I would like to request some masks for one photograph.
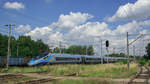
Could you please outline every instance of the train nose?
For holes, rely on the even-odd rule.
[[[35,61],[32,60],[28,62],[28,66],[33,66]]]

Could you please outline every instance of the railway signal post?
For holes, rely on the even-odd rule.
[[[8,46],[7,59],[6,65],[6,69],[7,71],[9,67],[9,63],[10,51],[10,46],[11,34],[11,27],[16,25],[14,24],[6,24],[5,26],[9,27],[9,30],[8,37],[9,35],[8,40]]]
[[[110,41],[106,40],[106,44],[107,56],[107,63],[109,63],[108,58],[109,54],[108,56],[109,52],[108,48],[109,46],[109,42]]]
[[[61,49],[62,45],[60,40],[59,45],[59,49],[60,55],[62,53]]]

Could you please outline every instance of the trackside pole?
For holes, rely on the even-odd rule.
[[[109,58],[109,51],[107,46],[107,63],[109,63],[108,56]]]
[[[130,67],[130,63],[129,50],[129,44],[128,37],[129,35],[127,31],[127,54],[128,60],[127,67],[129,72]]]
[[[133,44],[133,50],[134,62],[136,62],[135,50],[135,46]]]
[[[7,24],[4,26],[8,26],[9,27],[9,31],[8,36],[9,36],[8,39],[8,46],[7,59],[6,65],[6,69],[7,71],[9,67],[9,63],[10,51],[10,46],[11,34],[11,27],[16,25],[12,24]]]
[[[110,41],[106,40],[106,45],[107,57],[107,63],[110,63],[108,62],[109,52],[108,48],[109,46],[109,42]]]
[[[103,64],[103,57],[102,54],[103,56],[102,51],[102,39],[101,41],[101,64]]]

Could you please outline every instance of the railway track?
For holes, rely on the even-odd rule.
[[[139,71],[133,78],[132,77],[128,83],[129,84],[150,84],[149,80],[150,76],[150,69],[146,66],[141,66]]]
[[[23,82],[16,83],[19,84],[41,84],[55,80],[56,79],[46,78],[42,78],[44,79],[39,79],[31,80]]]
[[[16,78],[20,78],[25,77],[23,75],[19,74],[15,75],[17,74],[7,74],[3,75],[0,75],[0,80],[7,79],[11,79],[14,78],[12,79]]]
[[[19,74],[6,74],[4,75],[0,75],[0,84],[8,84],[9,80],[16,79],[20,80],[22,78],[26,76]],[[56,80],[55,79],[49,78],[44,78],[40,79],[34,79],[21,82],[17,82],[17,81],[13,83],[9,83],[12,84],[40,84],[52,81],[52,80]]]
[[[23,75],[19,74],[7,74],[3,75],[0,75],[0,84],[9,84],[10,79],[11,80],[15,80],[25,77]],[[11,84],[12,84],[12,83],[11,82]]]

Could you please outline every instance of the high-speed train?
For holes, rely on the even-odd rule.
[[[126,60],[126,58],[120,57],[104,57],[102,58],[98,56],[92,56],[78,55],[62,54],[54,54],[50,53],[46,53],[42,55],[35,58],[28,62],[28,65],[31,66],[43,65],[48,64],[70,64],[68,63],[72,64],[74,63],[78,64],[82,64],[97,63],[106,62],[108,61],[110,63],[122,60]]]

